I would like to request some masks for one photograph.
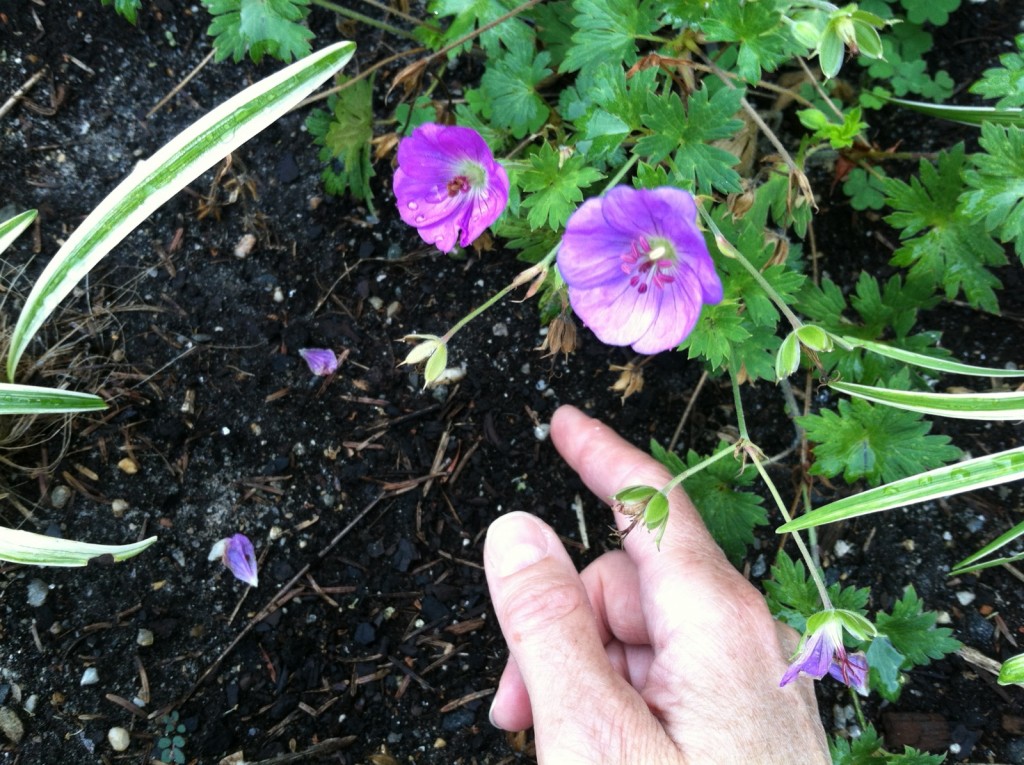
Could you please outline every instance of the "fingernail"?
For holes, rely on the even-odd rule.
[[[495,694],[490,705],[488,713],[488,718],[490,723],[492,727],[500,729],[498,725],[494,722],[494,709],[497,698],[497,694]]]
[[[507,577],[540,560],[547,554],[547,537],[539,522],[530,515],[523,513],[514,513],[500,518],[492,523],[488,531],[488,548],[497,574],[502,577]]]

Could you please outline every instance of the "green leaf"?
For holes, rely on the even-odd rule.
[[[974,126],[981,126],[986,123],[1006,125],[1024,126],[1024,110],[1019,108],[999,109],[991,107],[975,106],[960,106],[941,104],[935,104],[892,97],[885,97],[885,101],[910,109],[917,112],[956,123]]]
[[[508,128],[516,138],[523,138],[529,133],[535,132],[546,122],[550,110],[537,90],[538,84],[553,72],[546,66],[552,57],[546,52],[536,52],[533,47],[524,47],[509,51],[506,55],[490,61],[481,81],[481,89],[491,105],[492,123],[495,127]]]
[[[683,481],[683,486],[712,536],[734,565],[739,565],[754,539],[753,528],[768,524],[761,497],[743,489],[751,484],[757,476],[756,470],[749,465],[744,468],[737,458],[729,456],[712,463]],[[692,450],[688,450],[683,469],[690,469],[707,458]],[[718,444],[718,450],[728,447],[724,441]]]
[[[359,200],[368,201],[373,197],[369,181],[374,175],[372,164],[373,115],[372,104],[373,85],[369,79],[362,79],[328,98],[326,110],[316,110],[307,118],[306,125],[316,144],[322,147],[318,155],[325,166],[322,175],[327,192],[338,197],[349,190]]]
[[[958,9],[960,5],[960,0],[902,0],[902,4],[907,12],[907,19],[913,24],[931,23],[937,26],[943,26],[948,23],[950,14]]]
[[[555,230],[561,229],[570,215],[584,198],[583,189],[602,179],[605,175],[587,165],[585,158],[577,154],[565,158],[549,143],[544,143],[530,158],[530,168],[521,173],[520,182],[522,190],[531,193],[522,200],[522,207],[529,209],[528,220],[532,230],[547,226]]]
[[[965,196],[964,214],[983,219],[986,230],[997,232],[1003,242],[1013,242],[1018,255],[1024,263],[1024,130],[1014,127],[1004,127],[984,124],[979,142],[986,152],[973,155],[973,167],[966,170],[964,178],[971,190]]]
[[[963,146],[959,145],[950,151],[941,153],[935,166],[923,159],[920,164],[920,178],[912,178],[909,185],[898,179],[885,179],[887,203],[895,210],[885,220],[901,231],[902,244],[891,261],[894,265],[911,266],[910,275],[934,285],[943,285],[948,298],[953,300],[962,289],[971,305],[997,314],[998,306],[994,290],[1002,285],[987,267],[1002,265],[1006,262],[1003,250],[985,230],[986,223],[979,217],[958,209],[958,201],[963,188],[960,175],[965,163]]]
[[[151,537],[139,542],[123,545],[105,545],[85,543],[17,530],[0,527],[0,560],[27,565],[39,565],[59,567],[80,567],[88,565],[92,559],[106,555],[111,555],[116,563],[138,554],[157,541],[157,537]]]
[[[917,595],[913,585],[908,585],[904,590],[903,596],[893,604],[890,615],[883,612],[876,613],[876,626],[892,643],[896,650],[903,654],[906,660],[902,668],[909,669],[914,666],[926,665],[960,649],[962,644],[951,637],[953,631],[944,627],[936,627],[937,614],[932,611],[925,611],[923,602]]]
[[[13,242],[35,219],[37,215],[37,210],[27,210],[8,219],[0,223],[0,253],[8,249]]]
[[[924,754],[910,746],[904,746],[903,753],[890,753],[885,750],[884,743],[872,726],[868,725],[857,739],[848,739],[841,736],[830,738],[829,743],[833,765],[941,765],[946,757],[942,754],[936,755]]]
[[[1024,685],[1024,654],[1019,654],[1003,662],[998,678],[999,685],[1007,685],[1011,684]]]
[[[436,42],[437,49],[441,48],[494,21],[512,11],[519,4],[511,0],[433,0],[428,7],[434,17],[454,17],[446,31]],[[503,43],[509,50],[533,45],[533,32],[523,19],[514,16],[500,24],[485,31],[479,37],[480,45],[489,56],[499,55]],[[471,40],[448,54],[450,59],[471,48],[473,43]]]
[[[858,135],[869,126],[861,120],[862,112],[860,107],[854,107],[843,115],[843,123],[833,123],[829,121],[824,113],[817,109],[805,109],[797,112],[798,117],[804,126],[814,131],[812,138],[816,140],[828,140],[833,149],[839,149],[851,147]]]
[[[675,91],[659,96],[652,91],[647,96],[646,113],[642,115],[643,123],[650,133],[637,141],[635,151],[651,163],[657,163],[671,156],[674,167],[684,186],[703,191],[714,189],[728,193],[741,192],[739,176],[732,168],[738,161],[737,157],[724,149],[711,145],[710,142],[730,136],[742,127],[742,122],[734,117],[739,110],[743,96],[743,90],[723,88],[710,97],[707,88],[702,88],[690,94],[685,107]]]
[[[864,478],[872,485],[896,480],[944,464],[960,456],[960,450],[950,445],[948,436],[928,435],[932,424],[921,419],[920,415],[883,406],[874,406],[860,399],[838,401],[838,413],[824,409],[820,415],[808,415],[797,418],[797,423],[804,428],[809,439],[816,443],[814,450],[815,461],[810,470],[812,474],[833,477],[841,474],[848,483]]]
[[[913,352],[886,344],[847,336],[838,339],[844,343],[858,347],[915,366],[946,373],[985,377],[1019,377],[1024,376],[1024,371],[1013,369],[1000,369],[970,365]]]
[[[1014,391],[981,393],[966,393],[948,394],[916,391],[896,390],[889,388],[834,381],[829,383],[829,387],[852,396],[893,407],[919,413],[963,419],[990,421],[1008,420],[1017,421],[1024,419],[1024,393]]]
[[[1020,53],[1009,53],[999,56],[1001,67],[987,69],[982,73],[982,78],[971,86],[970,92],[981,95],[986,98],[998,98],[995,108],[1002,109],[1014,107],[1024,107],[1024,54],[1024,34],[1015,37],[1015,42]]]
[[[737,60],[737,72],[747,83],[756,83],[761,77],[762,70],[771,72],[797,52],[797,47],[784,27],[782,15],[775,0],[745,3],[729,2],[716,4],[712,15],[702,22],[701,26],[709,42],[734,42],[740,44]]]
[[[569,48],[572,44],[571,38],[574,28],[570,22],[572,15],[572,0],[548,0],[529,10],[529,17],[533,21],[537,36],[541,43],[541,47],[551,55],[551,65],[559,71]]]
[[[107,408],[106,401],[95,395],[44,387],[0,383],[0,415],[49,414],[101,410]]]
[[[18,363],[32,337],[56,306],[105,255],[154,211],[211,166],[294,107],[321,84],[339,71],[353,55],[356,46],[350,42],[338,42],[254,84],[204,116],[143,162],[102,201],[70,236],[39,277],[26,301],[11,337],[7,366],[8,380],[14,380]]]
[[[567,51],[559,71],[566,72],[577,71],[606,63],[632,65],[637,59],[636,37],[652,35],[660,25],[656,3],[652,0],[574,0],[573,7],[576,11],[573,23],[577,30],[572,37],[573,44]]]
[[[307,56],[311,50],[310,41],[316,36],[301,22],[309,15],[308,0],[202,0],[213,19],[207,33],[214,38],[215,60],[220,61],[230,56],[237,64],[248,53],[254,62],[259,63],[265,55],[287,62]]]
[[[743,320],[739,313],[739,303],[724,300],[716,305],[704,306],[694,329],[680,346],[680,350],[687,349],[689,359],[702,358],[707,361],[711,369],[721,368],[728,363],[732,354],[732,346],[741,344],[751,337],[751,333],[743,327]]]
[[[141,0],[101,0],[101,6],[108,6],[113,5],[116,12],[125,19],[134,25],[137,23],[137,13],[141,5]]]
[[[1006,562],[1011,562],[1014,558],[1018,557],[995,559],[982,563],[976,564],[980,559],[1005,546],[1024,534],[1024,521],[987,544],[977,551],[953,566],[950,572],[950,576],[976,571]]]
[[[1024,478],[1024,446],[994,454],[959,462],[953,465],[939,468],[856,494],[818,508],[779,527],[776,533],[784,533],[801,530],[894,508],[925,502]]]
[[[902,687],[901,679],[902,675],[900,671],[905,659],[904,655],[896,650],[888,638],[883,636],[879,636],[872,640],[865,654],[870,669],[869,674],[870,686],[882,694],[888,701],[897,701]]]
[[[803,562],[792,560],[784,551],[780,551],[771,569],[771,577],[762,582],[768,595],[768,603],[773,614],[781,617],[793,628],[803,633],[808,618],[821,611],[822,602],[816,585],[808,573]],[[829,598],[835,607],[863,616],[871,589],[843,586],[837,582],[826,588]]]

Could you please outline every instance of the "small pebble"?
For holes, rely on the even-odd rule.
[[[25,701],[23,707],[26,712],[31,715],[33,715],[38,705],[39,698],[37,694],[31,694]]]
[[[141,627],[138,631],[136,641],[138,646],[151,646],[154,641],[154,636],[152,631]]]
[[[80,681],[82,687],[97,684],[99,680],[98,670],[94,667],[89,667],[84,672]]]
[[[130,735],[128,731],[122,727],[113,727],[108,732],[107,737],[108,741],[113,749],[118,752],[122,752],[126,750],[130,743]]]
[[[57,509],[63,508],[68,502],[71,496],[71,490],[66,486],[62,485],[58,485],[51,490],[50,499],[52,506]]]
[[[497,337],[506,337],[509,335],[509,331],[507,325],[499,322],[492,326],[492,333]]]
[[[115,518],[122,518],[128,509],[130,504],[124,499],[114,499],[111,504],[112,512]]]
[[[550,424],[542,423],[534,427],[533,431],[535,438],[539,441],[546,441],[550,434]]]
[[[34,579],[29,582],[28,587],[27,601],[30,606],[35,607],[42,606],[46,599],[49,591],[48,584],[39,579]]]
[[[976,594],[968,591],[956,591],[956,597],[962,606],[967,606],[976,599]]]
[[[15,744],[19,744],[24,735],[24,727],[20,719],[17,715],[11,708],[5,706],[0,708],[0,730],[7,739]]]
[[[854,547],[844,540],[841,539],[836,541],[834,548],[834,552],[837,558],[840,558],[848,554]]]
[[[767,570],[767,563],[765,555],[763,553],[758,555],[758,556],[751,567],[750,573],[752,577],[758,578],[763,577]]]
[[[134,475],[138,473],[139,467],[137,463],[132,459],[128,457],[124,457],[116,464],[120,470],[127,475]]]

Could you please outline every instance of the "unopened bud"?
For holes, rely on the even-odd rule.
[[[434,384],[440,380],[446,369],[448,352],[446,343],[439,337],[432,335],[408,335],[402,339],[407,342],[422,341],[415,346],[401,363],[403,365],[415,365],[425,361],[424,376],[424,387]]]

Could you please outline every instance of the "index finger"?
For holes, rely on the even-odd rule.
[[[630,486],[647,485],[660,490],[672,477],[661,464],[626,441],[605,424],[584,414],[573,406],[561,406],[552,419],[551,437],[558,451],[594,494],[610,505],[614,503],[614,495]],[[683,490],[677,487],[670,494],[670,515],[661,546],[662,553],[674,557],[675,552],[698,557],[721,556],[721,552],[707,531],[698,513]],[[657,551],[652,536],[639,528],[625,538],[624,546],[637,563]],[[620,513],[615,513],[617,527],[623,532],[631,520]]]

